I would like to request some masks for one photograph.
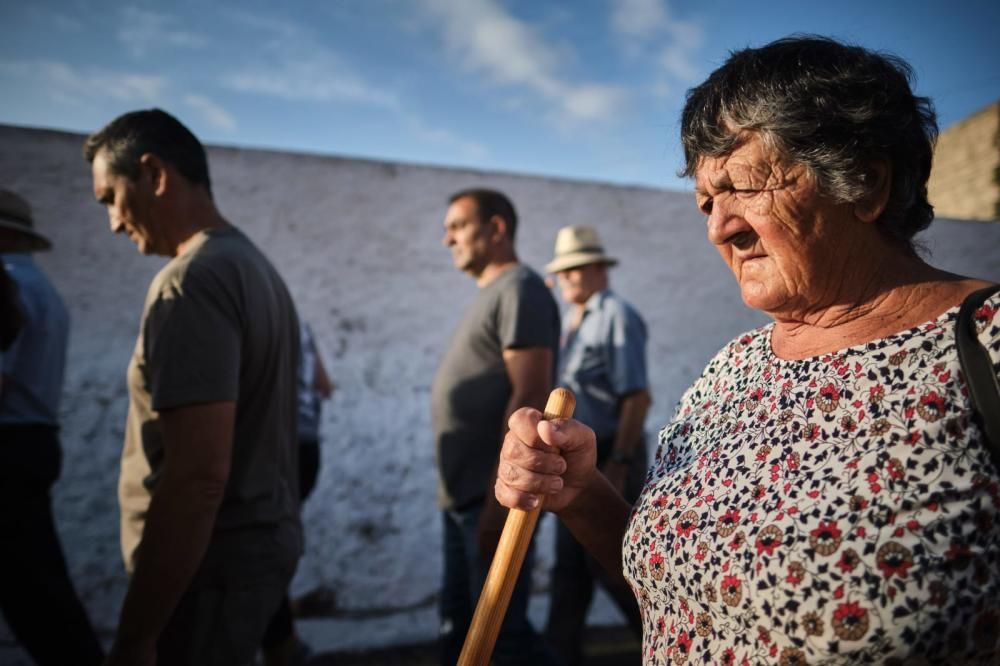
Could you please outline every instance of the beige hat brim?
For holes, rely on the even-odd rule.
[[[592,264],[604,264],[610,266],[616,265],[618,263],[617,259],[612,258],[599,252],[576,252],[563,255],[554,259],[544,267],[547,273],[557,273],[574,268]]]

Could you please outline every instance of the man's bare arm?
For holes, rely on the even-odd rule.
[[[545,346],[503,350],[503,358],[512,390],[504,414],[502,435],[506,434],[508,420],[515,411],[522,407],[529,406],[539,410],[543,409],[552,385],[554,358],[551,350]],[[487,561],[491,559],[498,543],[506,516],[506,510],[497,501],[492,491],[496,480],[496,469],[494,465],[494,476],[487,489],[483,510],[479,524],[480,548],[481,554]]]
[[[325,399],[330,398],[335,390],[336,386],[329,377],[327,372],[318,352],[315,354],[315,366],[313,382],[313,389],[319,393]]]
[[[642,389],[629,394],[622,399],[619,414],[619,423],[611,453],[604,465],[604,472],[620,494],[624,492],[624,487],[630,463],[628,461],[633,458],[643,435],[645,420],[651,402],[650,393],[646,389]]]
[[[119,625],[109,664],[139,664],[154,663],[156,642],[204,557],[223,497],[230,470],[236,403],[229,401],[186,406],[160,412],[165,454],[162,474],[152,496],[134,571],[122,608]]]

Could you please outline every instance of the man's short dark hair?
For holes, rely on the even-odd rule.
[[[493,217],[498,216],[505,220],[507,228],[507,234],[512,242],[515,238],[517,223],[517,215],[513,205],[507,196],[498,191],[484,188],[468,188],[455,193],[449,199],[449,204],[453,203],[459,199],[467,197],[473,199],[476,203],[480,221],[487,222]]]
[[[120,116],[98,131],[90,135],[84,143],[83,154],[88,163],[92,163],[98,152],[104,151],[109,165],[113,172],[133,180],[138,177],[141,156],[148,153],[155,155],[178,170],[191,183],[204,186],[211,194],[211,187],[206,154],[201,143],[190,130],[174,117],[160,109],[149,109],[130,112]]]

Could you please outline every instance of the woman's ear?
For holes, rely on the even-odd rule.
[[[875,222],[885,210],[891,190],[892,178],[892,172],[891,165],[884,159],[872,160],[869,166],[865,178],[868,192],[854,205],[854,211],[859,220],[870,223]]]

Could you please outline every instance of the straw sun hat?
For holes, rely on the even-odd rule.
[[[549,273],[556,273],[586,265],[598,263],[611,266],[617,264],[617,260],[606,255],[597,233],[593,227],[586,225],[572,225],[564,227],[558,232],[555,244],[554,257],[545,267],[545,271]]]

